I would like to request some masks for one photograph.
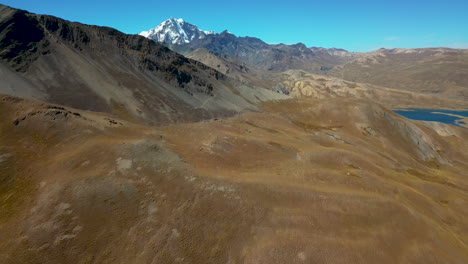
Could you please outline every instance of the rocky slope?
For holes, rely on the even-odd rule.
[[[420,92],[412,92],[400,89],[395,89],[369,84],[349,81],[329,76],[318,75],[298,70],[290,70],[279,74],[274,75],[277,83],[274,89],[294,97],[311,97],[316,99],[340,97],[347,98],[366,98],[386,106],[393,109],[398,108],[428,108],[426,107],[445,109],[468,109],[468,101],[457,98],[455,99],[428,93]]]
[[[314,74],[301,70],[290,70],[279,73],[262,70],[242,63],[226,55],[217,54],[205,49],[198,49],[186,56],[201,62],[211,67],[219,70],[229,76],[251,86],[269,89],[294,97],[311,97],[316,99],[340,97],[351,98],[366,98],[382,104],[390,108],[426,108],[429,106],[433,108],[448,109],[468,109],[468,101],[430,94],[419,92],[413,92],[400,89],[394,89],[370,84],[348,81],[334,77]]]
[[[214,34],[175,44],[170,41],[160,41],[174,50],[186,55],[199,49],[205,49],[216,54],[229,57],[252,68],[274,72],[282,72],[288,70],[302,70],[312,73],[332,76],[355,82],[366,83],[413,92],[435,94],[451,98],[467,98],[468,88],[467,70],[468,60],[468,51],[444,48],[402,49],[383,49],[366,53],[355,53],[336,48],[328,49],[316,47],[309,48],[300,43],[294,45],[276,44],[268,44],[257,38],[251,37],[238,37],[225,31],[219,34]],[[200,29],[195,28],[195,32]]]
[[[0,68],[5,79],[0,86],[1,92],[65,105],[88,110],[113,113],[127,119],[153,123],[199,120],[205,118],[228,115],[246,109],[255,109],[255,103],[261,100],[284,98],[284,96],[264,89],[253,89],[227,77],[221,73],[198,62],[186,58],[153,41],[137,35],[126,35],[114,29],[69,22],[55,17],[33,14],[1,5],[0,10]]]
[[[239,37],[227,31],[224,31],[218,34],[211,31],[203,31],[199,29],[194,25],[186,22],[177,23],[173,19],[169,19],[150,31],[145,31],[139,34],[149,38],[163,43],[172,49],[182,54],[186,55],[198,49],[203,48],[215,53],[228,56],[243,63],[265,70],[274,71],[282,71],[290,69],[300,69],[310,71],[319,72],[322,70],[327,70],[340,63],[346,62],[356,57],[356,53],[351,53],[341,49],[309,48],[301,43],[292,45],[280,44],[268,44],[257,38],[251,37]],[[169,38],[161,36],[170,36]]]
[[[383,49],[365,54],[358,58],[339,66],[333,68],[328,74],[344,79],[380,85],[409,91],[429,93],[458,99],[468,100],[468,50],[462,50],[443,48],[428,48],[424,49]]]
[[[199,48],[205,48],[216,53],[226,55],[252,66],[265,70],[277,72],[292,69],[301,69],[309,71],[318,72],[324,69],[328,69],[340,63],[348,61],[354,56],[341,56],[333,55],[323,50],[318,51],[307,47],[301,43],[292,45],[280,44],[268,44],[257,38],[249,37],[238,37],[226,31],[219,34],[210,35],[203,39],[195,39],[189,43],[178,45],[169,45],[170,48],[183,54]]]
[[[394,89],[314,74],[302,70],[270,71],[252,66],[233,57],[205,49],[196,49],[186,58],[142,36],[124,34],[113,29],[79,24],[0,6],[0,92],[16,96],[0,95],[0,263],[24,264],[85,263],[348,263],[468,263],[468,221],[468,129],[445,124],[407,120],[384,107],[467,107],[467,101]],[[316,54],[354,58],[345,51],[310,48]],[[237,39],[239,44],[264,45],[255,39]],[[293,54],[303,47],[277,46]],[[291,60],[298,62],[302,55],[298,54]],[[216,35],[208,33],[204,41]]]
[[[468,234],[467,210],[468,130],[448,125],[407,120],[378,105],[365,100],[331,99],[314,100],[306,98],[264,104],[257,113],[246,113],[232,119],[157,127],[142,126],[105,114],[98,114],[60,106],[3,96],[0,100],[0,235],[0,263],[7,263],[334,263],[466,263]]]

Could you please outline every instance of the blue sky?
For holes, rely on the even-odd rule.
[[[384,0],[340,1],[336,0],[306,1],[301,0],[265,1],[241,0],[220,1],[210,0],[167,0],[163,1],[157,0],[150,1],[90,0],[0,0],[1,3],[36,13],[55,15],[65,19],[85,23],[113,27],[126,33],[135,33],[153,28],[169,17],[182,18],[204,30],[212,30],[220,32],[226,29],[239,36],[252,36],[257,37],[269,43],[284,43],[289,44],[301,42],[308,46],[333,47],[342,48],[352,51],[371,51],[382,47],[389,48],[447,47],[468,48],[468,0],[447,0],[443,1],[425,0],[388,1]]]

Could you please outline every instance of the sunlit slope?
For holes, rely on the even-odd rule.
[[[265,104],[258,113],[247,113],[231,119],[158,127],[139,126],[105,114],[97,114],[49,104],[28,102],[11,97],[2,97],[0,101],[0,163],[0,234],[0,263],[322,263],[464,263],[468,260],[467,209],[468,133],[466,129],[443,124],[409,121],[376,104],[365,100],[323,99],[297,99]]]

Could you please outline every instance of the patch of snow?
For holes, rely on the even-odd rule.
[[[140,35],[158,42],[163,43],[178,44],[189,43],[195,39],[204,39],[207,35],[216,34],[214,31],[205,31],[201,30],[196,26],[187,22],[180,18],[178,19],[170,18],[159,25],[155,28],[139,33]]]

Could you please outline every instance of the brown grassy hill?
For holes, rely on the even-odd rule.
[[[413,92],[399,89],[395,89],[369,84],[347,81],[334,77],[314,74],[301,70],[289,70],[284,72],[278,73],[266,71],[253,67],[248,67],[243,63],[237,61],[229,56],[213,53],[206,49],[198,49],[186,56],[206,65],[219,70],[230,77],[240,81],[250,86],[274,90],[293,97],[311,97],[318,99],[332,97],[365,98],[370,99],[391,108],[425,108],[429,107],[434,108],[449,109],[468,109],[468,101],[457,98],[449,98],[435,94],[429,94],[422,92]]]
[[[0,263],[388,263],[467,263],[468,257],[467,202],[468,134],[466,129],[444,124],[410,121],[370,101],[333,98],[318,100],[304,98],[264,104],[259,113],[245,113],[232,119],[157,127],[136,125],[112,116],[3,96],[0,101]]]
[[[334,97],[353,98],[363,98],[370,99],[387,107],[392,108],[429,108],[452,109],[468,109],[468,101],[457,98],[448,98],[443,96],[421,92],[413,92],[399,89],[395,89],[369,84],[348,81],[334,77],[312,74],[304,71],[294,70],[290,70],[280,74],[272,75],[276,81],[276,89],[294,97],[310,97],[318,99]]]
[[[253,263],[468,263],[468,173],[468,130],[442,123],[410,121],[384,107],[415,107],[466,108],[467,101],[450,99],[441,96],[393,89],[294,70],[279,73],[248,67],[228,57],[199,49],[191,55],[207,65],[184,57],[140,36],[126,35],[113,29],[79,24],[0,6],[0,94],[0,98],[0,263],[78,263]],[[345,51],[315,50],[338,55]],[[283,47],[294,54],[293,47]],[[295,97],[288,100],[260,102]],[[197,120],[227,116],[207,121]]]
[[[189,43],[177,45],[168,45],[175,50],[201,61],[208,59],[203,56],[190,54],[197,53],[197,49],[207,50],[222,57],[227,56],[248,66],[248,68],[271,72],[282,72],[290,70],[300,70],[316,74],[332,76],[350,81],[370,84],[413,92],[434,94],[456,99],[462,98],[466,101],[468,94],[468,50],[463,50],[443,48],[401,49],[381,49],[376,51],[364,53],[354,53],[339,49],[307,48],[304,44],[288,45],[282,44],[270,45],[256,38],[244,37],[238,37],[226,32],[208,36],[202,39],[196,39]],[[223,63],[217,62],[215,66],[220,65],[221,68]]]
[[[13,9],[2,5],[0,9],[0,65],[2,80],[0,87],[1,92],[70,106],[81,109],[113,113],[129,120],[141,120],[154,123],[194,120],[231,114],[246,109],[256,109],[255,103],[261,100],[284,98],[284,96],[262,89],[251,89],[211,68],[173,52],[159,44],[138,35],[127,35],[111,28],[92,26],[74,23],[50,16],[32,14],[25,11]]]
[[[429,93],[454,98],[463,98],[464,101],[468,100],[468,50],[460,50],[444,48],[428,48],[424,49],[381,49],[374,52],[364,54],[356,59],[339,66],[333,68],[328,74],[347,80],[372,84],[415,92],[420,92]]]

